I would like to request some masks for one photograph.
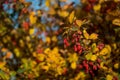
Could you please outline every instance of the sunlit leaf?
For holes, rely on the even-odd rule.
[[[119,26],[120,26],[120,19],[114,19],[112,22],[112,24]]]
[[[94,33],[93,33],[89,36],[91,37],[89,38],[94,40],[98,38],[98,34]]]
[[[57,37],[55,36],[53,36],[52,39],[53,42],[56,42],[57,41]]]
[[[72,62],[71,64],[71,68],[74,69],[76,69],[76,62]]]
[[[0,69],[2,69],[6,64],[6,62],[0,62]]]
[[[92,55],[91,58],[92,61],[96,61],[97,57],[96,55]]]
[[[76,53],[72,54],[70,54],[68,59],[70,63],[71,62],[75,62],[78,61],[78,57]]]
[[[119,63],[115,63],[114,66],[115,69],[118,69],[119,67]]]
[[[42,66],[42,70],[43,69],[47,71],[49,70],[49,66]]]
[[[93,43],[92,46],[92,52],[94,53],[98,51],[99,51],[99,50],[96,45],[96,43]]]
[[[89,53],[85,55],[85,58],[88,60],[90,60],[92,56],[92,53]]]
[[[70,23],[72,23],[74,19],[75,15],[75,11],[72,11],[70,14],[69,18],[68,18]]]
[[[35,30],[32,28],[30,29],[29,30],[29,34],[32,35],[33,35]]]
[[[106,80],[113,80],[113,76],[108,74],[106,77]]]
[[[103,48],[100,52],[101,55],[105,55],[109,53],[107,48]]]
[[[46,0],[45,4],[48,8],[50,5],[50,0]]]
[[[101,7],[101,5],[99,4],[96,5],[95,4],[93,8],[95,12],[99,11]]]
[[[70,13],[64,10],[62,11],[58,11],[58,15],[64,18],[68,16],[69,14]]]
[[[43,61],[45,57],[46,56],[42,54],[38,54],[37,57],[40,61]]]
[[[105,45],[105,48],[107,48],[109,53],[111,52],[111,46],[109,45]]]
[[[35,12],[31,12],[29,17],[30,21],[31,24],[35,24],[37,20],[37,17],[35,16]]]
[[[89,35],[85,29],[84,28],[83,33],[84,37],[87,39],[89,39]]]
[[[83,23],[84,22],[80,20],[76,20],[76,23],[80,28],[81,26]]]

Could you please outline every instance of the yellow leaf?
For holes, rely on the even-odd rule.
[[[85,76],[86,76],[84,72],[79,72],[75,78],[74,80],[85,80]]]
[[[58,53],[59,51],[58,47],[54,47],[53,50],[53,52]]]
[[[70,14],[68,12],[64,10],[65,11],[58,11],[58,15],[64,18],[68,16]]]
[[[52,15],[56,14],[56,11],[52,8],[50,8],[48,12],[48,14]]]
[[[45,4],[48,8],[50,5],[50,0],[46,0]]]
[[[49,66],[42,66],[42,70],[43,69],[47,71],[49,70]]]
[[[93,8],[95,12],[99,11],[101,7],[101,5],[99,4],[96,5],[95,4]]]
[[[76,20],[76,23],[80,28],[81,26],[83,23],[84,22],[80,20]]]
[[[114,49],[117,49],[117,47],[116,43],[113,43],[112,45]]]
[[[47,43],[51,43],[51,41],[50,37],[46,37],[46,41]]]
[[[114,0],[114,2],[119,2],[120,0]]]
[[[30,21],[31,24],[35,24],[37,20],[37,17],[35,16],[35,12],[31,12],[29,17]]]
[[[100,4],[104,2],[106,0],[99,0],[99,2]]]
[[[0,69],[1,69],[5,66],[6,62],[0,62]]]
[[[29,35],[28,37],[27,35],[26,40],[26,41],[30,41],[31,40]]]
[[[78,61],[78,57],[76,53],[72,53],[74,54],[70,54],[68,59],[70,63],[71,62],[75,62]]]
[[[111,48],[110,45],[105,45],[105,48],[107,48],[109,53],[111,52]]]
[[[76,69],[76,62],[72,62],[71,64],[71,68],[74,69]]]
[[[89,38],[94,40],[98,38],[98,34],[94,33],[93,33],[89,36],[91,37]]]
[[[45,55],[43,54],[38,54],[37,57],[40,61],[43,61],[45,57]]]
[[[44,51],[44,53],[49,54],[49,52],[52,50],[50,48],[46,48]]]
[[[115,65],[114,63],[114,68],[117,69],[119,68],[119,64],[117,62]]]
[[[92,53],[87,53],[89,54],[85,55],[85,58],[88,60],[90,60],[92,56]]]
[[[72,23],[74,19],[74,15],[75,13],[76,12],[72,11],[68,19],[69,19],[69,22]]]
[[[35,52],[31,53],[33,54],[33,57],[37,57],[37,53]]]
[[[107,48],[103,48],[100,53],[100,55],[104,55],[108,54],[108,49]]]
[[[96,61],[97,57],[96,55],[92,55],[91,59],[92,61]]]
[[[29,31],[29,34],[32,35],[34,34],[34,29],[32,27]]]
[[[55,36],[53,36],[52,39],[53,42],[57,42],[57,37]]]
[[[59,66],[57,69],[58,74],[61,75],[62,74],[62,70]]]
[[[85,29],[84,28],[83,33],[84,37],[87,39],[89,39],[89,35]]]
[[[120,26],[120,19],[114,19],[112,22],[112,24],[119,26]]]
[[[106,80],[112,80],[113,78],[113,76],[108,74],[106,77]]]
[[[102,69],[107,70],[108,68],[104,66],[104,62],[102,62],[101,61],[100,66]]]

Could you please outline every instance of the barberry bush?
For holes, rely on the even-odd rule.
[[[120,22],[120,0],[1,0],[0,3],[0,80],[22,80],[20,79],[27,80],[120,80]]]

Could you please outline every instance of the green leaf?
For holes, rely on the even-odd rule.
[[[9,80],[9,76],[6,74],[4,74],[6,73],[0,70],[0,75],[3,80]]]
[[[92,46],[92,52],[95,52],[96,47],[96,43],[93,43]]]
[[[17,71],[17,73],[22,73],[26,70],[24,69],[22,69],[20,67]]]
[[[15,76],[17,74],[15,73],[17,72],[14,71],[10,72],[11,77],[12,76]]]

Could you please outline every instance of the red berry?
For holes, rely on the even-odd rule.
[[[103,42],[102,44],[101,42],[97,47],[101,50],[104,46]]]
[[[97,62],[100,63],[101,61],[100,57],[99,59],[98,57]]]
[[[95,3],[97,1],[95,0],[88,0],[89,3]]]
[[[78,46],[74,45],[74,51],[77,51],[77,47]]]
[[[112,80],[118,80],[118,79],[115,75]]]
[[[81,69],[84,67],[82,65],[78,65],[78,68]]]
[[[81,54],[82,52],[82,48],[81,51],[80,49],[78,53]]]
[[[79,50],[81,50],[81,46],[79,44],[77,47],[77,50],[81,51]]]
[[[94,77],[94,74],[92,70],[89,71],[92,76]]]
[[[97,68],[100,69],[100,65],[98,64],[97,63]]]
[[[63,70],[63,74],[64,76],[67,72],[67,68],[64,68]]]
[[[90,12],[91,8],[92,10],[92,6],[93,5],[90,4],[86,5],[84,9],[85,9],[86,12]]]
[[[92,66],[93,66],[93,62],[89,62],[89,65]]]
[[[76,36],[75,32],[72,37],[76,37]]]
[[[75,38],[75,41],[78,42],[80,40],[77,38]]]
[[[97,66],[95,65],[93,65],[93,70],[97,70]]]

